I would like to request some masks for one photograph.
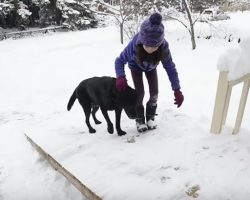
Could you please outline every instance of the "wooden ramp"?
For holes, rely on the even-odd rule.
[[[92,191],[84,184],[66,169],[57,161],[49,154],[44,150],[37,144],[27,135],[25,133],[25,135],[27,139],[38,153],[46,160],[47,160],[50,165],[57,171],[61,174],[73,185],[89,200],[102,200],[102,198],[100,197]]]

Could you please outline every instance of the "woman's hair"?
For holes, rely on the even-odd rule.
[[[144,60],[145,61],[152,63],[150,64],[157,65],[163,58],[164,60],[164,52],[161,44],[158,49],[154,52],[152,54],[148,54],[144,49],[142,44],[137,44],[136,49],[136,59],[139,64],[142,64]]]

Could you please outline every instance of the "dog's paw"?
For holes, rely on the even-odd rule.
[[[89,129],[89,133],[96,133],[96,130],[92,128],[93,129]]]
[[[101,124],[102,122],[98,120],[97,121],[96,119],[95,124]]]
[[[119,137],[120,136],[126,135],[126,132],[121,130],[117,132]]]
[[[110,134],[113,134],[114,130],[113,125],[112,126],[108,126],[108,128],[107,129]]]

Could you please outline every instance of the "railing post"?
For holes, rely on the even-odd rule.
[[[225,123],[226,116],[230,99],[231,93],[231,89],[229,85],[229,83],[227,79],[227,72],[221,71],[219,75],[216,97],[215,102],[213,114],[211,127],[210,131],[217,134],[220,133],[222,126],[223,123]]]
[[[235,125],[233,132],[233,134],[237,134],[239,131],[241,124],[245,108],[246,103],[249,90],[250,84],[250,80],[246,80],[245,82],[244,80],[244,83],[241,96],[240,102],[237,115]]]

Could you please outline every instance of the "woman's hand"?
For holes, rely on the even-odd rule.
[[[126,90],[128,85],[127,86],[127,81],[125,76],[121,76],[121,77],[116,78],[116,87],[117,91],[121,92]]]
[[[173,104],[176,104],[178,108],[181,106],[184,100],[184,97],[181,91],[179,90],[181,89],[178,89],[174,90],[174,92],[175,100],[174,98],[175,103]]]

